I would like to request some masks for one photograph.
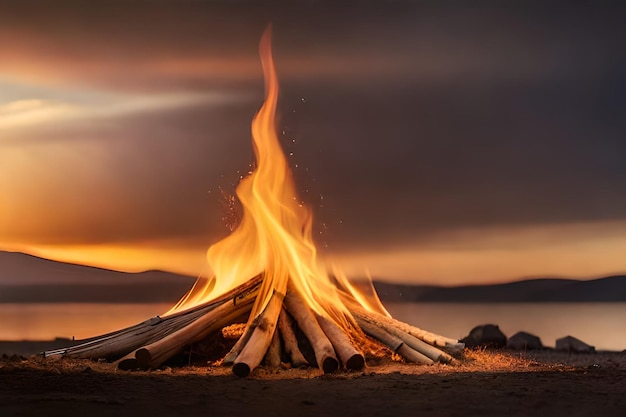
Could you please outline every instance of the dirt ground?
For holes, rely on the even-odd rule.
[[[455,365],[418,366],[385,359],[369,363],[365,371],[324,375],[317,369],[257,369],[251,378],[242,379],[232,375],[229,368],[217,366],[187,366],[144,372],[117,371],[112,364],[82,360],[6,357],[0,360],[0,416],[7,416],[145,416],[200,416],[420,416],[623,416],[626,408],[626,353],[569,354],[546,351],[534,353],[468,351]]]

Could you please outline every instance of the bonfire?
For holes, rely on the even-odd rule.
[[[233,374],[247,376],[264,361],[269,366],[278,366],[284,360],[297,367],[309,364],[302,352],[301,345],[307,342],[314,354],[314,365],[327,373],[340,369],[357,370],[365,366],[364,348],[372,343],[382,344],[409,362],[427,364],[452,362],[454,354],[463,350],[463,343],[409,325],[392,318],[382,305],[371,284],[366,288],[352,284],[338,270],[330,274],[320,264],[312,235],[312,212],[298,197],[293,176],[278,138],[275,120],[279,89],[271,48],[271,32],[269,28],[261,38],[259,50],[265,78],[266,91],[265,100],[252,122],[252,136],[256,162],[254,168],[237,186],[236,194],[243,208],[242,219],[231,234],[208,249],[207,257],[212,273],[211,277],[199,278],[185,296],[168,312],[131,327],[82,341],[71,347],[45,352],[45,356],[59,356],[114,360],[119,368],[127,370],[156,368],[191,344],[210,337],[236,324],[245,324],[238,340],[222,360],[223,364],[232,365]]]

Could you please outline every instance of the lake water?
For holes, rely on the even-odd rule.
[[[433,332],[454,338],[465,337],[475,324],[496,323],[508,337],[521,330],[538,335],[546,346],[554,346],[556,339],[568,335],[574,336],[594,346],[599,350],[626,350],[626,303],[536,303],[502,304],[440,303],[386,303],[387,308],[395,318]],[[85,338],[105,333],[135,324],[167,311],[172,304],[70,304],[0,304],[0,340],[48,340],[56,337]]]
[[[173,303],[159,304],[116,304],[94,303],[44,303],[0,304],[0,340],[49,340],[58,337],[81,339],[106,333],[136,324],[156,315],[160,315],[168,311]]]

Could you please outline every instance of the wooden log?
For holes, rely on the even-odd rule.
[[[128,371],[136,370],[140,368],[139,367],[138,362],[133,351],[125,356],[116,361],[115,363],[118,369]]]
[[[252,302],[241,302],[235,306],[228,303],[220,306],[204,315],[188,325],[165,337],[161,338],[154,342],[137,349],[134,353],[137,360],[137,364],[140,369],[145,369],[157,367],[170,358],[178,353],[186,346],[202,339],[214,332],[234,322],[244,315],[249,313],[252,306]]]
[[[394,352],[400,355],[410,362],[430,365],[434,363],[431,359],[407,346],[401,339],[391,334],[385,330],[367,321],[356,318],[358,324],[365,333],[388,347]]]
[[[353,370],[359,370],[363,368],[365,364],[365,361],[363,353],[357,350],[348,336],[346,332],[329,319],[320,315],[315,315],[320,326],[332,344],[337,355],[346,369]]]
[[[443,349],[449,353],[456,354],[461,353],[465,347],[464,343],[459,342],[458,340],[449,338],[429,332],[419,328],[392,318],[386,318],[385,320],[391,325],[433,346]]]
[[[145,325],[119,332],[113,336],[95,340],[77,345],[72,347],[52,352],[44,352],[45,356],[61,355],[74,358],[104,358],[110,360],[116,359],[142,346],[153,342],[168,335],[189,324],[205,313],[201,310],[184,316],[173,318],[169,320],[163,319],[157,321],[152,325]]]
[[[416,351],[409,346],[404,343],[396,350],[396,353],[403,357],[410,362],[415,363],[419,363],[428,365],[432,365],[434,362],[429,358],[428,358],[420,352]]]
[[[373,325],[366,321],[360,321],[357,319],[358,324],[365,334],[377,340],[386,346],[394,352],[398,350],[403,343],[402,340],[390,334],[381,328]]]
[[[281,347],[281,343],[278,329],[276,328],[273,335],[272,339],[264,359],[266,366],[273,368],[278,368],[281,364],[281,356],[282,352]]]
[[[232,370],[235,375],[242,377],[248,376],[260,363],[268,349],[274,335],[278,319],[281,309],[284,295],[274,292],[270,300],[264,310],[259,317],[259,321],[252,333],[249,339],[234,362]]]
[[[398,329],[427,343],[432,346],[438,347],[443,349],[450,353],[460,353],[464,349],[465,345],[457,340],[449,338],[429,332],[408,324],[387,316],[382,315],[378,313],[369,311],[365,309],[351,298],[345,297],[343,299],[352,314],[361,314],[362,316],[370,318],[388,327],[392,327]]]
[[[154,342],[188,325],[198,318],[222,304],[231,301],[236,303],[238,298],[245,296],[250,292],[258,291],[261,281],[261,276],[259,275],[230,291],[201,305],[163,317],[158,316],[124,329],[83,340],[78,344],[65,348],[43,352],[44,357],[61,355],[68,357],[97,359],[95,358],[117,359],[140,347]]]
[[[285,306],[287,310],[297,322],[300,328],[306,336],[315,352],[315,356],[318,367],[326,373],[334,372],[338,369],[339,364],[332,344],[321,328],[312,311],[300,298],[295,292],[289,291],[285,298]]]
[[[434,361],[438,361],[448,363],[452,361],[452,357],[446,353],[412,336],[393,326],[378,319],[378,317],[374,315],[366,315],[359,312],[352,313],[360,326],[364,321],[382,329],[403,341],[408,346],[424,355]]]
[[[235,361],[249,340],[255,329],[258,325],[261,317],[261,313],[259,313],[253,320],[249,320],[244,331],[242,335],[231,349],[225,356],[222,361],[222,365],[233,365]],[[264,293],[264,289],[267,287],[271,287],[271,282],[266,282],[263,273],[262,275],[264,278],[258,291]]]
[[[228,305],[223,305],[208,313],[187,326],[173,333],[150,344],[137,349],[134,353],[139,369],[145,369],[156,368],[164,362],[181,351],[186,346],[201,340],[210,334],[234,322],[242,316],[241,308],[229,311],[228,307],[233,307]],[[244,315],[250,312],[252,302],[250,303],[246,311],[242,311]]]
[[[434,361],[445,363],[449,363],[453,362],[453,357],[441,350],[428,344],[425,342],[397,328],[391,328],[392,333],[403,340],[404,343],[415,350],[422,353]]]
[[[209,334],[222,328],[223,327],[232,323],[243,315],[248,314],[251,309],[257,293],[256,289],[252,289],[240,295],[240,297],[224,303],[208,312],[186,326],[156,341],[138,349],[134,353],[137,360],[138,367],[142,369],[153,368],[158,366],[171,357],[179,352],[185,346],[200,340]]]
[[[254,320],[248,325],[247,325],[242,335],[231,349],[225,356],[222,361],[222,365],[232,365],[245,346],[257,325],[258,323],[258,317]]]
[[[41,354],[45,357],[55,356],[59,355],[76,358],[113,358],[121,356],[139,347],[155,332],[162,323],[163,319],[157,316],[143,322],[125,329],[120,330],[116,332],[101,336],[96,339],[85,340],[78,344],[73,346],[44,352]]]
[[[293,367],[299,367],[307,365],[308,363],[304,357],[298,345],[297,339],[293,328],[293,324],[287,312],[283,309],[279,315],[278,328],[284,344],[285,352],[289,355],[291,363]]]

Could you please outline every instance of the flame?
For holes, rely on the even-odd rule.
[[[297,292],[316,313],[330,318],[340,325],[352,317],[341,301],[339,291],[325,270],[318,264],[316,248],[312,238],[312,212],[298,197],[293,176],[279,141],[276,129],[276,109],[278,100],[279,88],[271,47],[271,28],[267,28],[261,39],[259,49],[265,80],[266,94],[264,103],[252,121],[252,137],[257,167],[237,185],[236,194],[243,207],[243,216],[238,226],[231,234],[208,249],[207,258],[214,275],[208,279],[199,279],[191,290],[168,314],[191,307],[214,298],[260,274],[264,275],[263,283],[250,317],[255,317],[266,305],[273,292],[285,294],[288,288]]]
[[[386,309],[382,303],[374,287],[371,277],[368,275],[367,281],[361,284],[360,288],[356,285],[350,282],[346,275],[337,267],[333,265],[336,280],[339,286],[341,286],[344,292],[344,297],[348,297],[360,305],[368,311],[380,314],[387,317],[391,317],[391,315]]]

